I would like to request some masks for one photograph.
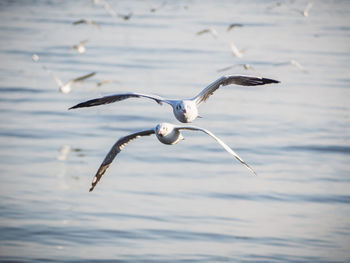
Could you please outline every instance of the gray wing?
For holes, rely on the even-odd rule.
[[[95,75],[96,73],[97,72],[92,72],[92,73],[79,77],[72,80],[72,82],[77,82],[82,81],[86,79]]]
[[[155,133],[153,129],[149,129],[151,130],[140,131],[142,132],[137,132],[121,138],[115,143],[106,156],[93,179],[91,188],[88,190],[91,192],[99,181],[107,169],[113,161],[118,153],[122,152],[121,151],[125,146],[127,144],[133,140],[142,136],[147,136],[151,135]]]
[[[182,126],[184,127],[177,126],[179,127],[175,127],[175,129],[182,130],[186,130],[201,131],[207,134],[216,140],[224,149],[238,160],[244,165],[251,171],[256,175],[256,173],[241,157],[237,154],[226,144],[220,139],[213,134],[213,133],[208,130],[202,128],[191,126]]]
[[[75,21],[71,24],[75,25],[82,24],[84,23],[87,24],[88,22],[88,21],[84,19],[80,19],[80,20]]]
[[[230,24],[227,29],[227,31],[229,31],[235,27],[243,27],[243,25],[238,23],[232,23],[234,24]]]
[[[191,100],[195,100],[196,104],[198,105],[201,103],[206,101],[220,86],[224,86],[234,84],[244,86],[252,86],[263,85],[273,83],[279,83],[279,81],[271,79],[265,78],[254,77],[244,76],[223,76],[208,86],[203,90],[195,97]]]
[[[95,106],[105,104],[109,104],[115,102],[121,101],[130,98],[138,98],[143,97],[155,100],[158,104],[162,105],[162,101],[170,104],[170,101],[166,100],[159,96],[153,95],[148,95],[139,93],[135,93],[129,92],[131,93],[125,93],[112,95],[94,99],[83,102],[71,107],[71,108],[68,109],[73,109],[78,108]]]

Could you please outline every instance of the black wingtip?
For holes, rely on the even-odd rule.
[[[76,105],[71,107],[67,110],[69,110],[73,109],[78,108],[78,105]]]
[[[94,188],[94,186],[92,186],[89,190],[89,192],[92,192]]]
[[[102,98],[97,98],[99,99],[94,99],[83,102],[80,103],[73,106],[69,108],[69,110],[72,109],[80,108],[89,107],[100,105],[102,104],[100,103],[99,103],[101,99]]]
[[[280,81],[272,79],[266,78],[261,79],[263,80],[264,84],[276,83],[280,83]]]
[[[80,103],[73,106],[69,108],[69,110],[72,109],[87,107],[94,106],[93,102],[97,101],[96,100],[95,98],[94,100],[92,100]]]

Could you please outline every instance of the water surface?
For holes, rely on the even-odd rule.
[[[315,1],[307,18],[300,13],[308,2],[302,1],[256,1],[245,1],[221,1],[220,5],[211,1],[109,1],[110,6],[119,14],[134,13],[130,20],[110,16],[102,6],[89,1],[5,1],[0,4],[0,172],[2,182],[0,196],[0,260],[10,262],[305,262],[349,262],[350,226],[350,168],[349,164],[350,144],[350,52],[349,1]],[[258,172],[257,178],[237,161],[232,159],[216,142],[202,133],[184,132],[185,140],[174,146],[163,145],[154,137],[144,137],[128,145],[115,161],[92,193],[88,192],[93,177],[108,150],[118,138],[139,130],[151,128],[161,121],[176,122],[170,107],[158,105],[145,99],[132,99],[114,104],[71,111],[66,110],[76,103],[103,95],[129,91],[148,93],[175,98],[192,97],[223,74],[239,74],[263,76],[280,80],[282,84],[259,87],[228,86],[218,90],[200,109],[201,119],[196,120],[195,125],[209,129],[229,145]],[[98,72],[94,77],[74,86],[70,94],[61,94],[50,73],[43,66],[66,81],[91,72]],[[86,54],[79,54],[68,47],[88,38]],[[245,51],[242,58],[233,57],[229,45],[231,41]],[[206,28],[214,28],[218,35],[216,39],[209,34],[197,36],[197,32]],[[95,20],[99,25],[71,25],[82,18]],[[230,23],[239,23],[244,26],[227,31]],[[114,82],[96,87],[97,82],[107,79]],[[251,64],[255,70],[246,70],[238,64]],[[71,150],[65,157],[60,152],[63,146]],[[304,71],[291,64],[292,59],[301,64]],[[218,70],[231,65],[237,65],[223,73]],[[40,57],[39,62],[32,62],[33,53]]]

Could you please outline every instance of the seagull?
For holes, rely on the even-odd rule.
[[[85,24],[90,25],[94,25],[99,28],[100,28],[99,24],[96,21],[92,20],[91,20],[82,19],[78,20],[72,23],[74,25]]]
[[[293,59],[291,61],[290,59],[290,64],[295,66],[296,67],[300,70],[304,72],[307,72],[307,70],[297,61]]]
[[[246,50],[239,50],[237,46],[232,42],[231,41],[230,45],[232,52],[236,57],[240,58],[243,56],[243,52]]]
[[[201,35],[206,33],[210,33],[214,38],[217,38],[218,35],[216,30],[212,28],[208,28],[210,29],[204,29],[196,33],[197,35]]]
[[[248,168],[252,172],[256,175],[256,172],[240,157],[226,144],[222,140],[217,137],[211,132],[205,129],[193,126],[181,126],[175,125],[168,123],[160,123],[155,128],[141,131],[122,137],[114,144],[106,156],[93,179],[91,187],[89,191],[93,191],[94,188],[115,158],[128,143],[134,140],[143,136],[149,136],[155,134],[160,142],[167,145],[173,145],[179,142],[184,139],[181,133],[182,130],[200,131],[210,136],[214,139],[230,154]]]
[[[33,54],[32,57],[32,61],[34,62],[38,62],[40,59],[39,55],[35,54]]]
[[[85,155],[81,153],[80,152],[83,150],[79,148],[73,148],[69,145],[65,144],[64,146],[63,144],[59,151],[59,155],[57,157],[58,160],[63,161],[67,160],[70,153],[71,152],[72,152],[80,153],[76,156],[78,156],[81,157]]]
[[[238,23],[233,23],[229,25],[227,29],[227,31],[229,31],[234,28],[237,27],[243,27],[243,25]]]
[[[93,0],[93,3],[97,5],[102,5],[102,6],[112,17],[116,17],[116,12],[114,10],[107,1],[103,0]]]
[[[167,3],[167,1],[163,1],[158,7],[156,7],[149,5],[150,7],[150,12],[154,13],[158,10],[164,7]]]
[[[180,122],[184,123],[188,123],[193,121],[199,116],[198,112],[198,108],[201,103],[206,101],[220,86],[225,86],[233,84],[244,86],[252,86],[263,85],[273,83],[279,83],[279,81],[271,79],[265,78],[245,76],[223,76],[215,81],[209,85],[198,94],[194,97],[190,99],[178,100],[166,99],[156,95],[150,95],[139,93],[130,92],[112,95],[90,100],[83,102],[71,107],[70,109],[74,109],[79,108],[88,107],[111,103],[124,100],[130,98],[138,98],[142,97],[154,100],[159,104],[165,103],[169,104],[172,108],[175,116]]]
[[[229,66],[228,66],[224,68],[218,69],[217,72],[220,72],[228,70],[238,66],[240,66],[246,70],[251,70],[255,71],[255,68],[249,64],[243,63],[245,64],[236,64]]]
[[[69,48],[71,50],[77,50],[77,52],[81,54],[86,52],[86,48],[85,46],[88,41],[89,40],[82,40],[84,41],[80,41],[78,45],[74,45]]]
[[[291,60],[290,60],[286,62],[276,63],[275,66],[286,65],[292,65],[294,66],[301,71],[305,73],[308,73],[308,70],[303,67],[299,62],[293,59]]]
[[[129,20],[133,15],[133,13],[131,12],[127,14],[118,14],[118,18],[119,17],[125,20]]]
[[[76,78],[67,82],[68,83],[63,83],[52,71],[51,73],[54,79],[59,87],[60,92],[64,94],[66,94],[70,93],[72,85],[77,82],[80,82],[86,79],[95,75],[96,73],[97,72],[93,72],[89,74]]]
[[[72,149],[70,145],[64,145],[60,148],[59,153],[59,155],[57,157],[58,160],[63,161],[67,160],[68,156]]]
[[[113,80],[107,79],[105,80],[100,81],[96,84],[97,86],[98,87],[99,87],[105,84],[113,83]]]
[[[309,12],[311,9],[313,5],[312,1],[311,3],[310,1],[305,7],[302,13],[302,14],[304,17],[308,17],[309,16]]]

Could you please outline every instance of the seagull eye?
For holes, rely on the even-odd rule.
[[[181,108],[180,104],[179,106],[178,104],[176,107],[177,110],[180,110]]]

